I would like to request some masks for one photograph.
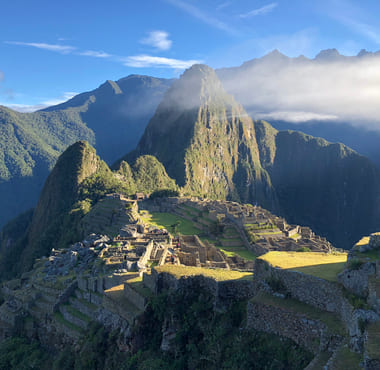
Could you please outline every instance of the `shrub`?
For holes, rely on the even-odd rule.
[[[311,252],[311,249],[307,247],[302,247],[298,249],[297,248],[297,252]]]
[[[364,262],[360,260],[355,258],[356,259],[351,259],[348,263],[347,267],[351,270],[359,270],[361,266],[362,266]]]

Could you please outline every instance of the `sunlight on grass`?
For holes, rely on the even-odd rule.
[[[202,232],[201,230],[194,226],[192,222],[177,215],[172,214],[168,213],[160,213],[158,212],[150,213],[146,211],[141,211],[140,216],[144,222],[153,225],[157,226],[159,228],[166,228],[170,232],[172,232],[171,225],[175,224],[177,221],[181,221],[178,227],[178,232],[183,235],[196,235]]]
[[[183,276],[194,276],[201,275],[215,279],[216,281],[239,280],[241,279],[246,280],[252,280],[253,273],[247,272],[234,271],[222,269],[210,269],[199,267],[186,266],[168,265],[163,265],[154,269],[159,273],[164,272],[170,273],[177,278],[181,278]]]
[[[367,237],[364,237],[357,242],[357,243],[353,246],[358,247],[365,245],[368,245],[369,243],[370,237],[366,236]]]
[[[347,258],[347,253],[340,253],[330,254],[314,252],[283,252],[273,251],[259,257],[275,267],[297,271],[310,275],[322,278],[326,280],[333,281],[337,281],[337,274],[343,271]]]
[[[232,257],[235,255],[237,255],[245,259],[245,260],[252,261],[256,259],[256,255],[250,251],[244,248],[240,247],[216,247],[225,253],[228,257]]]

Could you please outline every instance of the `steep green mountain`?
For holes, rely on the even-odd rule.
[[[129,196],[137,191],[146,193],[150,193],[161,190],[177,190],[176,182],[168,176],[162,164],[152,156],[139,157],[131,167],[127,162],[123,162],[118,172],[112,172],[104,161],[97,156],[95,149],[83,140],[72,145],[61,155],[46,181],[34,212],[30,211],[18,217],[6,225],[0,235],[0,279],[13,276],[18,273],[29,269],[34,259],[46,254],[54,247],[65,246],[85,236],[81,226],[81,220],[101,198],[110,193],[119,192]]]
[[[152,154],[163,163],[168,172],[187,193],[214,198],[224,198],[253,203],[257,202],[266,208],[282,215],[292,223],[311,226],[316,232],[325,236],[338,247],[348,248],[362,235],[377,229],[380,224],[380,173],[371,162],[342,144],[331,144],[326,141],[296,132],[279,132],[263,120],[252,122],[242,107],[226,94],[214,71],[207,66],[197,65],[189,69],[171,87],[158,107],[135,151],[125,157],[131,160],[142,154]]]
[[[135,147],[146,125],[153,114],[163,94],[172,81],[145,76],[132,75],[117,81],[107,81],[97,89],[76,96],[65,103],[32,113],[20,113],[4,107],[0,107],[0,203],[3,207],[0,213],[0,228],[4,225],[6,221],[31,207],[35,206],[44,182],[58,157],[67,147],[78,140],[86,140],[96,147],[98,152],[106,162],[111,163]]]
[[[376,167],[367,159],[342,144],[332,144],[323,139],[292,131],[278,131],[266,122],[255,121],[256,136],[258,141],[262,166],[267,170],[277,194],[282,211],[289,222],[312,226],[317,233],[327,236],[336,246],[347,249],[367,231],[375,230],[380,224],[380,174]]]
[[[356,89],[354,94],[339,95],[339,87],[335,91],[333,85],[329,86],[318,80],[318,73],[322,80],[327,76],[342,72],[342,68],[352,68],[345,74],[347,81],[338,82],[334,80],[337,86],[347,86],[346,90],[351,92],[350,79],[353,86],[366,86],[370,89],[369,84],[359,82],[360,77],[353,82],[354,77],[367,69],[369,74],[377,68],[368,67],[380,57],[380,52],[373,53],[362,50],[355,56],[343,56],[335,49],[327,49],[320,52],[313,60],[303,56],[295,57],[288,57],[275,50],[262,57],[249,60],[237,67],[221,68],[216,71],[227,92],[233,95],[243,106],[253,119],[263,118],[279,130],[294,130],[303,132],[313,136],[321,137],[331,142],[341,142],[370,159],[380,168],[380,135],[378,114],[371,115],[372,111],[377,112],[376,105],[347,106],[345,99],[350,96],[367,96]],[[372,76],[368,77],[368,81],[376,81],[376,72]],[[369,99],[363,99],[368,103]]]
[[[261,166],[253,123],[239,104],[225,92],[215,73],[210,67],[203,65],[194,65],[182,75],[180,79],[172,84],[147,127],[135,151],[125,157],[130,161],[143,154],[151,154],[163,163],[169,175],[189,193],[214,198],[246,201],[255,199],[268,208],[275,208],[276,201],[268,174]]]
[[[73,108],[80,112],[80,116],[83,122],[94,132],[96,140],[95,147],[102,159],[108,163],[112,163],[125,153],[126,147],[129,151],[136,146],[149,120],[153,115],[157,106],[160,102],[163,95],[171,84],[172,80],[136,75],[131,75],[116,81],[108,80],[97,89],[76,96],[65,103],[44,109],[45,112],[51,112]]]

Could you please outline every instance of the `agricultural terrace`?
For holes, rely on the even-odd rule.
[[[194,225],[192,221],[176,214],[156,212],[150,213],[146,210],[140,210],[140,216],[143,222],[149,224],[156,226],[158,228],[164,228],[173,234],[174,232],[173,225],[176,225],[176,233],[183,235],[198,235],[202,241],[207,241],[219,249],[229,257],[237,255],[249,261],[253,261],[256,257],[255,254],[248,250],[244,245],[239,234],[234,228],[228,227],[225,228],[222,234],[218,235],[218,239],[212,239],[202,230]],[[207,218],[207,215],[203,216],[202,213],[194,208],[186,206],[182,206],[189,214],[188,216],[196,217],[198,224],[203,225],[212,225],[214,222]]]
[[[186,219],[174,214],[166,213],[149,213],[148,211],[142,210],[140,212],[140,216],[143,222],[153,225],[160,229],[164,228],[168,230],[169,232],[173,232],[172,225],[178,224],[177,228],[177,232],[183,235],[197,235],[203,232],[200,229],[194,226],[192,222]]]
[[[347,261],[347,253],[331,253],[331,254],[316,252],[286,252],[272,251],[258,258],[267,261],[270,265],[284,269],[297,271],[331,281],[337,281],[337,275],[342,272]]]
[[[217,281],[240,280],[250,280],[253,278],[253,274],[250,272],[243,272],[230,270],[220,269],[211,269],[199,267],[186,266],[170,265],[163,265],[155,268],[155,270],[160,273],[165,272],[170,274],[174,276],[179,279],[184,276],[194,276],[201,275],[215,279]]]

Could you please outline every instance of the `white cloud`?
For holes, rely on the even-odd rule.
[[[0,69],[0,81],[1,83],[4,79],[4,74]]]
[[[165,31],[157,30],[149,33],[148,37],[145,38],[141,40],[142,45],[143,44],[149,45],[159,50],[165,51],[170,49],[172,45],[172,41],[168,38],[170,34]]]
[[[342,57],[328,60],[286,59],[273,56],[252,62],[243,72],[224,78],[223,82],[227,90],[234,95],[238,101],[242,103],[253,116],[265,117],[275,119],[289,119],[295,122],[313,119],[317,120],[336,119],[343,122],[349,122],[357,126],[371,126],[370,121],[380,128],[379,104],[380,100],[380,56],[372,55],[362,57],[346,58]]]
[[[221,30],[234,35],[238,34],[238,32],[226,23],[216,18],[194,6],[181,0],[165,0],[169,3],[181,9],[193,17],[198,19],[204,23]]]
[[[78,52],[77,54],[82,56],[86,56],[98,58],[111,58],[112,56],[112,55],[102,51],[85,50],[87,51]]]
[[[328,121],[337,120],[338,116],[334,115],[324,114],[312,112],[296,111],[276,111],[267,113],[254,112],[250,112],[251,115],[258,119],[271,120],[279,120],[291,122],[296,123],[305,122],[314,120],[323,121]]]
[[[278,3],[271,3],[269,4],[264,6],[260,8],[258,8],[243,14],[240,14],[240,18],[248,18],[260,15],[263,15],[268,13],[274,10],[278,5]]]
[[[130,67],[140,68],[153,67],[157,67],[179,69],[185,69],[190,67],[194,64],[198,64],[202,62],[198,60],[181,60],[162,57],[159,57],[147,55],[138,55],[136,56],[131,56],[124,59],[124,65]]]
[[[6,43],[15,45],[30,46],[55,52],[58,52],[62,54],[69,54],[92,57],[106,59],[116,62],[120,62],[124,65],[130,67],[142,68],[147,67],[152,67],[171,68],[181,70],[185,69],[194,64],[201,63],[199,60],[184,60],[162,57],[158,57],[147,55],[139,55],[123,57],[123,56],[112,55],[102,51],[86,50],[82,51],[77,49],[76,47],[41,43],[11,42],[7,41]],[[162,49],[171,46],[171,41],[167,38],[168,34],[163,31],[155,31],[155,34],[151,33],[151,45],[155,40],[155,46]]]
[[[63,103],[77,95],[79,93],[71,92],[65,92],[59,97],[50,99],[43,101],[40,103],[32,105],[22,104],[14,104],[0,103],[0,105],[3,105],[11,109],[15,110],[19,112],[26,113],[34,112],[48,107],[51,106]]]
[[[15,45],[28,46],[51,51],[56,52],[63,54],[69,54],[76,50],[76,48],[72,46],[66,45],[51,44],[43,43],[33,43],[21,42],[11,41],[7,41],[4,43]]]

